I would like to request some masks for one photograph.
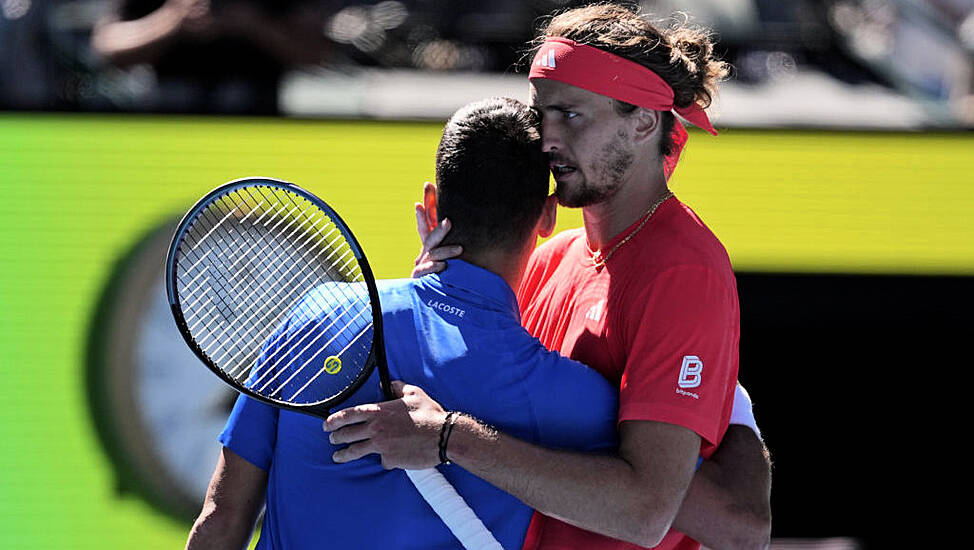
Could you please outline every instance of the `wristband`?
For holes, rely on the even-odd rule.
[[[450,465],[451,463],[447,456],[447,445],[454,426],[459,415],[458,411],[449,411],[446,416],[440,430],[438,448],[439,446],[439,454],[440,464]]]

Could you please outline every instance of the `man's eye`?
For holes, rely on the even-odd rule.
[[[572,119],[579,115],[578,114],[578,113],[573,111],[565,110],[567,111],[563,111],[565,118],[570,119]]]

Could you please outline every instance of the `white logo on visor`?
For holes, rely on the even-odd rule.
[[[549,50],[545,54],[539,55],[535,63],[536,65],[544,67],[554,68],[556,67],[555,58],[555,53],[553,49]]]

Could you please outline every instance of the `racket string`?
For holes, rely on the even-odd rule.
[[[216,292],[212,292],[219,301],[218,314],[209,318],[214,312],[213,308],[205,312],[203,317],[207,322],[207,330],[214,321],[218,322],[221,314],[224,318],[230,318],[234,308],[227,302],[227,298],[234,295],[233,289],[224,284],[224,280],[230,283],[231,277],[220,277],[219,272],[226,272],[226,258],[232,257],[232,253],[228,251],[227,237],[232,237],[238,231],[229,225],[226,229],[226,235],[219,234],[218,238],[210,238],[214,231],[209,231],[197,241],[193,249],[206,242],[209,248],[198,260],[203,260],[215,254],[210,264],[205,265],[205,270],[209,272],[214,269],[218,270],[217,276],[214,276],[217,286],[203,287]],[[210,205],[212,207],[200,213],[199,219],[212,222],[209,215],[212,209],[218,215],[222,214],[218,205]],[[216,224],[222,225],[228,218],[224,214]],[[208,330],[207,337],[217,336],[212,330]],[[198,344],[205,345],[206,338],[199,338]],[[252,208],[244,218],[248,218],[257,208]],[[194,238],[198,234],[191,233]],[[189,304],[190,309],[193,304]]]
[[[205,254],[198,257],[194,265],[199,265],[200,261],[205,259],[215,252],[218,256],[213,258],[212,264],[222,264],[219,269],[226,273],[227,258],[232,258],[233,254],[227,250],[227,237],[236,238],[242,234],[230,225],[226,229],[226,235],[219,235],[219,238],[210,238],[214,231],[207,231],[203,237],[197,237],[198,232],[194,231],[187,232],[193,237],[201,239],[192,247],[195,256],[195,249],[204,242],[208,242],[209,248]],[[200,213],[199,220],[221,225],[229,218],[223,214],[227,210],[221,210],[220,205],[216,202],[207,209]],[[223,278],[230,280],[230,277],[216,277],[218,289],[215,293],[225,307],[227,297],[234,296],[234,290],[223,284]],[[254,201],[255,205],[248,205],[251,210],[241,219],[247,219],[262,206],[265,201]],[[214,223],[209,211],[216,213],[221,219]],[[218,316],[207,319],[210,324],[220,320]],[[242,224],[245,230],[252,233],[252,228],[246,227],[250,224]],[[214,331],[208,330],[209,336],[214,337],[218,336]],[[212,308],[203,314],[208,316],[214,312]],[[210,270],[213,266],[207,264],[206,269]],[[224,316],[229,317],[228,312],[224,311]],[[198,343],[203,342],[202,337]],[[190,309],[194,304],[189,304]],[[235,208],[229,211],[234,212]]]
[[[320,220],[313,220],[306,215],[306,208],[302,208],[292,201],[291,202],[291,210],[284,214],[287,215],[300,211],[301,216],[307,220],[312,222],[312,229],[316,229],[316,224],[320,224]],[[342,272],[344,271],[349,262],[347,261],[338,267],[337,271]],[[264,203],[267,201],[263,199],[255,199],[251,193],[251,198],[259,205]],[[266,215],[262,214],[255,222],[261,222]],[[248,252],[252,251],[254,247],[252,245],[251,247],[243,250],[244,252]],[[280,220],[278,220],[274,227],[280,226],[283,222]],[[300,228],[294,226],[289,234],[292,235],[296,229]],[[280,214],[283,208],[278,207],[276,211],[277,214]],[[275,274],[279,271],[278,270],[274,270],[270,273]],[[239,289],[235,287],[234,291],[239,291]],[[219,336],[224,337],[228,335],[224,334]],[[275,234],[272,236],[277,237],[277,235]],[[273,210],[267,210],[270,211],[275,211]],[[274,240],[277,241],[276,237]],[[320,236],[320,231],[318,233]],[[304,278],[307,279],[307,276]],[[307,255],[305,252],[305,256]],[[305,260],[308,258],[304,258]]]
[[[354,336],[338,341],[342,348],[335,356],[343,357],[352,348],[358,353],[356,360],[363,364],[372,340],[365,346],[354,346],[372,328],[370,304],[364,286],[356,291],[352,282],[365,278],[354,250],[344,236],[343,228],[310,201],[286,191],[276,194],[272,188],[260,188],[256,195],[245,188],[245,194],[224,197],[199,213],[199,226],[186,231],[190,241],[182,252],[190,266],[179,273],[179,284],[192,300],[187,306],[187,322],[203,336],[196,340],[211,358],[236,380],[250,378],[254,391],[263,392],[300,357],[305,356],[305,361],[268,395],[278,395],[303,372],[309,378],[289,399],[297,399],[326,371],[324,365],[316,371],[306,369],[337,339],[354,331]],[[338,300],[350,305],[326,327],[320,326],[338,307],[323,316],[294,343],[301,331],[273,333],[284,318],[303,302],[321,313],[328,310],[327,304]],[[366,305],[319,349],[308,357],[308,350],[337,322],[357,304]],[[265,342],[264,350],[271,350],[279,345],[291,350],[292,359],[279,370],[281,358],[265,360],[262,365],[255,365],[261,357],[260,348],[252,342]],[[310,291],[327,283],[330,296]],[[307,337],[320,329],[321,334],[305,344]],[[232,306],[243,300],[244,308]],[[257,380],[255,366],[261,367]],[[358,321],[366,312],[370,313],[364,320]],[[273,371],[272,379],[263,380]]]
[[[228,252],[221,246],[221,252],[233,262],[229,264],[222,258],[217,258],[224,267],[224,271],[234,272],[234,267],[238,264],[240,259],[246,258],[248,253],[252,251],[252,247],[248,249],[240,248],[239,243],[233,243],[238,251],[237,260],[232,260],[233,254]],[[249,293],[243,298],[251,305],[244,312],[237,311],[237,315],[245,314],[255,306],[261,303],[261,300],[252,300],[254,292],[259,288],[260,282],[257,278],[259,274],[249,273],[251,281],[246,282],[248,288],[253,287],[252,291],[242,290]],[[220,298],[225,302],[225,297],[238,295],[241,291],[240,285],[245,283],[246,279],[238,276],[236,285],[228,289],[221,284],[223,297]],[[230,236],[235,239],[245,238],[242,233],[236,231],[232,228],[229,229]],[[267,201],[259,201],[255,200],[256,205],[251,210],[248,214],[248,217]],[[213,333],[212,337],[218,340],[227,338],[227,334]],[[253,240],[255,245],[262,241],[266,240],[265,235],[260,235]],[[247,232],[253,233],[253,227],[247,227],[251,224],[240,224],[244,226]],[[281,243],[277,240],[275,234],[270,233],[271,238],[275,240],[277,245]],[[265,272],[272,267],[264,263],[263,268]],[[280,262],[278,268],[274,268],[274,274],[284,265]],[[258,223],[262,220],[266,213],[264,213],[254,223]],[[226,240],[222,235],[218,242],[223,244]],[[240,301],[239,297],[235,301]],[[260,323],[255,326],[261,326]],[[232,235],[236,232],[236,236]],[[263,253],[260,257],[264,257]],[[237,271],[238,275],[241,271]],[[266,317],[262,321],[266,320]]]
[[[274,390],[265,395],[271,396],[276,395],[312,361],[323,351],[327,349],[335,340],[341,336],[343,331],[349,327],[367,309],[364,308],[343,327],[337,331],[328,341],[321,345],[315,353],[303,363],[279,386]],[[295,353],[291,353],[292,359],[280,370],[260,388],[256,391],[264,395],[267,386],[289,367],[295,361],[302,357],[302,354],[321,337],[328,334],[322,330],[315,339],[299,351]]]
[[[311,252],[311,250],[307,250],[301,254],[300,260],[306,265],[312,265],[311,259],[307,258],[307,254]],[[296,285],[291,285],[292,287],[301,288],[310,276],[316,274],[312,271],[305,275],[303,279]],[[273,270],[264,277],[268,278],[278,273],[280,267],[284,265],[279,263],[279,267]],[[312,222],[311,228],[315,228],[321,221],[324,217],[315,221],[306,217],[307,221]],[[305,239],[305,242],[298,245],[297,250],[302,250],[309,239],[315,235],[310,235],[308,239]],[[298,205],[292,201],[293,206],[289,212],[292,213],[299,209]],[[266,320],[267,315],[266,315],[255,324],[259,325],[264,325]],[[245,301],[253,302],[252,298],[253,290],[245,299]],[[269,298],[275,299],[282,289],[280,289]],[[236,337],[236,333],[228,335],[220,335],[221,338],[229,336],[231,338]],[[337,228],[334,228],[322,238],[326,238]],[[251,317],[245,320],[244,323],[248,323],[252,320],[253,316],[252,314]],[[259,297],[263,302],[267,297],[265,292],[265,295]],[[288,235],[293,235],[295,229],[299,229],[299,227],[295,227]],[[225,358],[225,353],[224,356],[215,359],[218,362]],[[288,263],[292,263],[294,259],[293,254]],[[275,228],[281,224],[283,220],[274,225]],[[241,370],[239,367],[232,370],[232,371]],[[319,257],[324,251],[318,253]],[[319,236],[321,235],[319,230],[317,230]],[[246,313],[249,309],[242,312]],[[256,314],[260,312],[255,312]],[[250,250],[252,250],[252,246]],[[300,276],[299,272],[298,276]],[[282,312],[282,314],[286,312]]]
[[[294,349],[301,345],[307,337],[313,335],[315,330],[320,330],[324,331],[330,329],[347,310],[341,313],[327,326],[322,328],[321,325],[325,321],[326,317],[321,317],[309,331],[304,334],[298,341],[292,344],[291,340],[301,334],[300,330],[293,332],[283,343],[279,342],[280,338],[288,334],[287,331],[280,331],[280,333],[273,341],[269,341],[266,347],[268,349],[275,349],[282,346],[286,349]],[[279,364],[286,356],[282,355],[275,360],[273,364],[267,366],[267,372],[252,382],[252,386],[255,386],[261,382],[266,375],[278,368]],[[337,305],[333,310],[329,312],[329,315],[341,307]]]
[[[352,345],[372,328],[373,324],[369,323],[365,328],[357,333],[355,337],[350,340],[339,353],[335,354],[340,357],[345,354]],[[317,371],[313,377],[312,377],[287,400],[294,401],[297,397],[300,394],[324,372],[326,371],[326,367],[324,366]],[[303,368],[312,360],[310,359],[300,368]],[[283,387],[276,391],[280,391]]]

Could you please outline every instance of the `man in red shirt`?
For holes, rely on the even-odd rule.
[[[418,388],[406,386],[402,400],[339,411],[325,423],[334,443],[352,443],[334,457],[343,462],[378,451],[387,463],[409,469],[438,464],[438,448],[450,460],[521,499],[538,510],[524,548],[576,548],[613,549],[659,545],[663,548],[734,547],[761,547],[767,543],[770,527],[768,504],[770,473],[762,443],[746,428],[728,429],[738,365],[739,314],[735,280],[725,249],[697,216],[671,194],[666,184],[688,135],[672,112],[715,134],[704,110],[727,68],[712,56],[712,45],[706,33],[685,27],[661,30],[625,7],[597,5],[566,12],[552,19],[543,33],[530,73],[532,104],[542,115],[542,135],[561,205],[583,208],[584,229],[564,232],[534,252],[518,292],[524,326],[550,348],[588,364],[620,386],[619,449],[617,456],[584,455],[540,448],[499,433],[468,416],[450,416]],[[708,458],[695,474],[698,455]]]

